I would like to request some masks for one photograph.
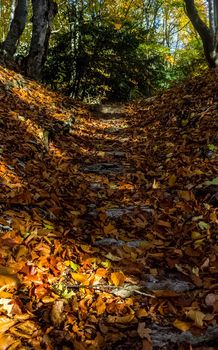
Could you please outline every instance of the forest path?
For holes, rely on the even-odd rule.
[[[190,99],[186,92],[171,90],[157,100],[129,106],[112,105],[90,108],[48,90],[42,86],[10,71],[1,68],[0,171],[1,186],[0,191],[0,259],[0,288],[1,313],[0,318],[1,342],[7,342],[6,350],[16,341],[19,348],[92,350],[163,349],[182,350],[190,349],[189,343],[196,349],[205,349],[201,343],[210,344],[213,349],[217,338],[217,255],[216,226],[217,222],[216,175],[216,105],[212,98],[217,90],[215,82],[207,92],[208,106],[205,114],[205,104],[195,82],[193,87],[197,92],[192,98],[194,105],[190,105],[190,117],[183,126],[175,99],[184,94],[184,100]],[[193,120],[193,108],[198,111]]]
[[[92,245],[101,249],[106,252],[112,265],[123,272],[130,277],[126,279],[136,284],[130,293],[128,282],[123,286],[117,295],[128,297],[137,292],[152,297],[151,290],[155,297],[161,298],[158,302],[148,302],[157,306],[162,298],[173,300],[173,304],[180,308],[186,306],[186,298],[193,302],[197,295],[201,295],[201,288],[196,287],[194,282],[198,280],[188,278],[186,273],[179,268],[180,258],[174,255],[182,242],[171,233],[171,223],[166,218],[165,206],[170,204],[173,195],[169,191],[163,192],[161,207],[156,207],[155,190],[157,195],[162,174],[159,170],[159,160],[152,157],[144,157],[142,150],[142,144],[145,149],[154,146],[147,141],[147,136],[138,128],[133,128],[129,115],[125,111],[125,106],[113,105],[92,107],[92,113],[82,134],[85,139],[86,146],[89,151],[88,155],[80,169],[88,179],[90,185],[89,190],[90,203],[87,205],[86,220],[88,230],[87,235],[91,234]],[[195,336],[188,332],[179,334],[174,328],[163,326],[163,323],[169,324],[170,316],[162,317],[160,312],[157,323],[149,321],[145,323],[151,333],[151,341],[154,347],[168,349],[171,343],[171,349],[185,342],[195,345],[208,342],[216,338],[217,326],[209,327],[207,331]],[[188,324],[178,321],[178,328],[185,329]],[[178,264],[175,269],[175,260]],[[126,348],[121,346],[120,350]],[[198,317],[197,313],[193,317]]]

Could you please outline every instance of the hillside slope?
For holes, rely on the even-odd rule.
[[[203,77],[191,80],[143,103],[126,106],[105,106],[94,109],[61,96],[1,66],[0,71],[0,230],[1,234],[0,263],[0,349],[77,349],[191,349],[217,349],[218,288],[217,284],[218,264],[217,224],[218,180],[217,176],[218,130],[218,72],[209,72]]]

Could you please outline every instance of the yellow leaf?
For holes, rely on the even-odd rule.
[[[103,151],[99,151],[98,153],[97,151],[97,156],[101,157],[105,157],[105,154],[107,154]]]
[[[105,312],[106,306],[103,300],[101,300],[103,299],[99,297],[97,301],[96,302],[96,308],[98,315],[103,314]]]
[[[117,323],[126,324],[132,321],[134,318],[135,317],[134,314],[129,314],[131,315],[119,316],[115,316],[109,315],[107,319],[108,322],[111,323]]]
[[[190,201],[195,200],[195,196],[194,196],[193,192],[189,191],[179,191],[180,197],[185,200],[188,201]]]
[[[177,179],[175,175],[174,174],[170,176],[168,180],[169,186],[172,187],[175,185],[176,181],[176,179]]]
[[[193,231],[191,234],[191,236],[193,240],[200,239],[202,237],[201,233],[197,232],[198,231]]]
[[[119,271],[121,272],[113,272],[111,275],[111,280],[115,286],[122,286],[125,280],[125,274],[124,276],[123,272]]]
[[[17,321],[15,320],[13,320],[8,317],[4,316],[0,316],[0,333],[4,333],[12,327]]]
[[[160,183],[158,181],[154,180],[152,186],[153,189],[159,189],[160,187]]]
[[[186,316],[192,320],[193,320],[196,326],[200,328],[204,327],[203,326],[203,321],[205,317],[205,314],[198,310],[188,310],[190,311],[186,312]]]
[[[80,273],[71,273],[72,278],[76,281],[82,283],[83,283],[88,280],[89,275],[84,274]]]
[[[0,335],[0,349],[3,350],[9,349],[9,346],[15,343],[15,339],[10,335],[9,334],[7,335],[3,334],[5,335]]]
[[[0,287],[4,287],[4,289],[9,288],[17,288],[19,284],[19,281],[17,277],[15,276],[17,275],[9,274],[0,274]]]
[[[141,309],[137,310],[137,317],[140,318],[145,317],[149,314],[148,313],[146,309]]]
[[[175,327],[180,330],[182,331],[186,331],[190,329],[191,326],[190,323],[184,322],[177,319],[173,322],[174,327]]]
[[[19,247],[19,249],[16,256],[16,260],[20,259],[19,258],[27,256],[28,252],[28,248],[26,246],[22,245]]]
[[[116,233],[117,231],[115,227],[111,224],[108,224],[108,225],[104,227],[104,233],[107,234]]]

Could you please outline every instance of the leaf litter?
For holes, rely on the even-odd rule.
[[[153,98],[126,106],[115,105],[92,108],[50,91],[43,86],[28,80],[6,68],[0,67],[0,214],[0,312],[0,349],[77,349],[192,349],[217,348],[218,283],[217,204],[217,123],[218,119],[217,72],[213,71],[175,87]]]

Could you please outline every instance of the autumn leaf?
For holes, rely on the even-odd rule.
[[[107,321],[110,323],[117,323],[126,324],[131,322],[135,317],[135,315],[133,314],[128,314],[130,315],[120,316],[114,316],[110,315],[107,317]]]
[[[179,321],[181,320],[176,319],[173,323],[174,327],[175,327],[180,330],[184,332],[190,329],[191,328],[191,324],[187,322]]]
[[[53,303],[53,304],[51,312],[51,320],[54,326],[55,326],[59,327],[64,320],[65,316],[64,311],[64,301],[62,300],[58,300]]]
[[[138,327],[137,331],[139,335],[142,339],[147,339],[150,343],[151,341],[151,336],[150,338],[151,331],[148,327],[147,329],[144,322],[140,322],[138,325]]]
[[[186,316],[193,321],[194,321],[194,323],[197,327],[202,328],[203,326],[203,321],[205,317],[205,314],[202,312],[198,310],[196,310],[192,309],[194,310],[190,310],[186,312]]]
[[[122,271],[118,272],[113,272],[111,275],[111,279],[112,283],[116,286],[122,286],[124,283],[126,277],[125,276]]]
[[[14,324],[16,324],[17,321],[9,318],[10,317],[2,316],[4,315],[0,316],[0,333],[4,333],[10,329]]]
[[[115,234],[117,231],[117,229],[111,224],[106,225],[108,226],[104,226],[104,233],[107,235],[111,234]]]
[[[95,306],[96,304],[96,308],[98,315],[100,315],[104,313],[106,309],[106,305],[104,301],[103,301],[101,297],[100,296],[97,300]]]
[[[88,280],[89,275],[84,274],[80,273],[76,273],[72,272],[71,275],[74,280],[81,283],[87,282]]]
[[[177,179],[175,175],[174,174],[170,176],[168,180],[169,186],[172,187],[175,185],[176,181],[176,179]]]

